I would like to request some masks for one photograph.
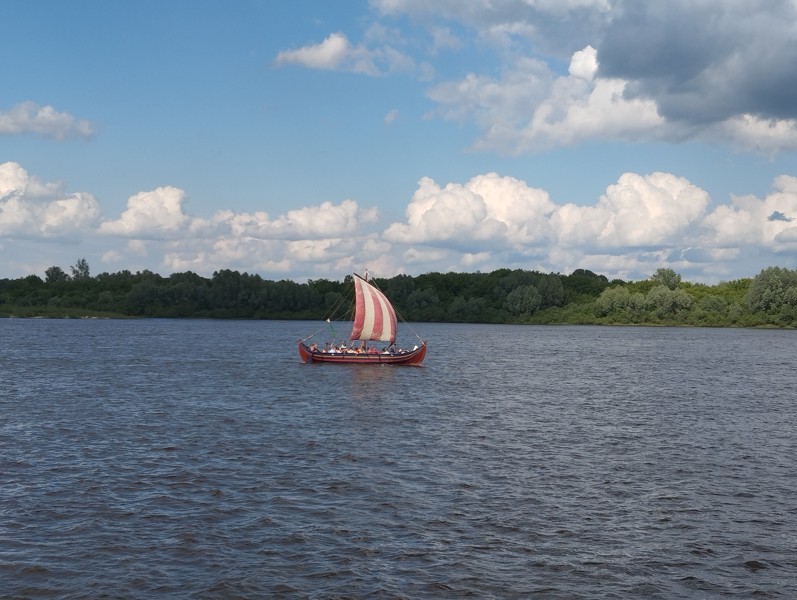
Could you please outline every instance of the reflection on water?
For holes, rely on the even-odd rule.
[[[396,377],[407,376],[407,373],[397,373],[397,371],[413,368],[407,367],[383,365],[362,366],[358,365],[339,365],[348,372],[342,377],[346,396],[351,399],[358,400],[369,400],[375,398],[374,394],[391,388],[392,384],[396,382]],[[321,368],[333,368],[337,365],[317,365]]]

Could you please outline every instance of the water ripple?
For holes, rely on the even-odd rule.
[[[792,480],[797,454],[792,332],[668,329],[429,326],[434,349],[450,343],[448,352],[431,352],[423,369],[304,366],[290,352],[302,324],[183,321],[6,321],[0,328],[0,596],[32,598],[148,598],[158,596],[206,598],[590,598],[797,597],[797,507]],[[506,347],[529,349],[523,358]]]

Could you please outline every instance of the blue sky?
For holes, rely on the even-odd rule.
[[[687,281],[710,283],[753,276],[767,266],[797,267],[797,6],[792,1],[680,0],[660,4],[618,0],[377,0],[345,3],[188,0],[161,2],[5,0],[0,6],[4,62],[0,92],[0,277],[19,277],[87,259],[93,273],[148,269],[165,275],[190,270],[206,276],[226,268],[274,279],[335,279],[366,270],[383,277],[439,271],[485,272],[504,267],[568,274],[578,267],[629,280],[645,279],[661,267],[673,268]]]

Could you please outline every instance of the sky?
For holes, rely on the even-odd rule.
[[[227,0],[3,0],[0,82],[0,279],[39,275],[52,265],[69,271],[83,257],[92,273],[151,270],[164,276],[188,270],[207,277],[225,268],[274,280],[341,279],[352,271],[386,277],[437,272],[489,272],[502,267],[568,274],[579,268],[630,281],[649,278],[658,268],[671,268],[689,282],[712,284],[754,276],[767,266],[797,268],[797,0],[436,0],[304,1]]]

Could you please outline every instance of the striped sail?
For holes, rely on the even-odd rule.
[[[364,340],[383,341],[394,343],[396,339],[396,317],[394,309],[385,295],[358,275],[354,274],[355,292],[355,316],[351,336],[351,340]]]

